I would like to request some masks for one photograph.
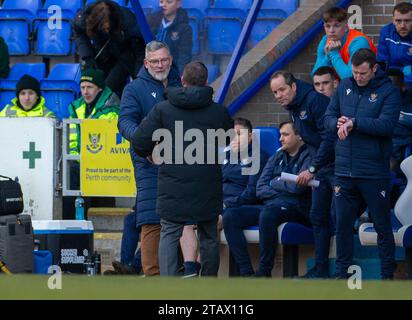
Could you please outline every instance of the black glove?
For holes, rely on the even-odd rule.
[[[98,69],[98,67],[95,60],[91,57],[86,57],[88,58],[83,59],[81,63],[81,66],[82,70],[89,69]]]

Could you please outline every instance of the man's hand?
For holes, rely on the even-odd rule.
[[[302,171],[298,176],[296,181],[297,185],[303,186],[307,186],[308,182],[314,178],[314,174],[311,173],[307,170],[304,171]]]
[[[337,127],[338,129],[349,120],[349,118],[345,116],[341,116],[338,120],[337,123]]]
[[[328,41],[324,49],[326,55],[327,55],[333,50],[338,50],[340,49],[342,45],[341,46],[341,41],[337,41],[332,40]]]
[[[340,140],[345,140],[346,138],[349,134],[353,128],[353,124],[352,120],[349,119],[348,121],[341,125],[338,131],[338,136]]]
[[[235,153],[238,152],[240,148],[239,141],[238,139],[233,139],[230,143],[230,145],[231,151]]]
[[[148,156],[146,158],[151,164],[155,164],[153,160],[152,155]]]

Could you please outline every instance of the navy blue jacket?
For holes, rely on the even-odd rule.
[[[171,159],[166,156],[170,153],[165,151],[164,158],[165,162],[159,166],[158,183],[157,211],[162,219],[183,223],[190,221],[208,221],[218,216],[222,211],[223,196],[222,191],[222,174],[220,165],[217,158],[209,159],[210,146],[214,149],[214,155],[218,154],[218,144],[208,140],[200,140],[194,129],[201,135],[202,139],[207,139],[207,131],[222,129],[226,131],[233,128],[233,122],[226,108],[222,105],[213,102],[213,89],[209,87],[194,87],[168,88],[166,92],[168,100],[162,102],[156,105],[149,114],[142,122],[133,138],[132,148],[141,156],[151,155],[154,147],[153,134],[158,129],[167,129],[170,134],[171,144],[165,146],[171,148]],[[189,154],[195,156],[196,154],[196,159],[187,159]],[[204,148],[201,153],[198,149]]]
[[[342,116],[355,118],[355,124],[353,129],[345,140],[337,140],[335,150],[336,157],[335,164],[335,175],[346,177],[373,179],[389,178],[389,160],[392,148],[392,134],[399,117],[401,103],[399,89],[393,85],[383,72],[378,71],[369,84],[360,91],[353,77],[342,80],[329,105],[325,118],[325,127],[336,135],[337,130],[336,126],[338,118]]]
[[[269,158],[258,181],[256,193],[258,198],[264,202],[265,206],[269,206],[274,203],[278,204],[283,202],[285,207],[294,207],[303,213],[308,213],[311,205],[311,188],[309,187],[298,186],[297,184],[280,180],[281,173],[284,172],[297,175],[308,168],[311,162],[311,155],[307,145],[303,145],[299,150],[299,152],[293,157],[283,150],[280,150],[275,154]]]
[[[242,175],[242,168],[251,167],[252,163],[243,163],[240,161],[234,164],[230,163],[230,152],[227,153],[226,160],[222,167],[223,177],[223,190],[224,204],[226,208],[244,205],[258,204],[259,201],[256,195],[256,186],[259,178],[268,159],[268,157],[265,152],[260,151],[260,165],[259,172],[254,175]],[[251,147],[249,147],[249,155],[251,155]]]
[[[182,73],[184,66],[192,60],[192,50],[193,46],[192,33],[192,29],[189,23],[189,19],[187,13],[183,8],[179,8],[175,18],[171,25],[163,32],[162,23],[163,15],[162,11],[158,11],[148,16],[147,20],[153,34],[159,42],[160,41],[165,42],[169,48],[174,61],[178,68],[180,73]]]
[[[379,39],[377,60],[386,63],[387,68],[397,68],[403,71],[405,78],[405,82],[412,83],[412,73],[411,69],[412,61],[412,56],[410,51],[412,43],[412,32],[407,37],[403,38],[397,33],[396,28],[393,23],[384,26],[381,30]]]
[[[315,91],[312,85],[300,80],[296,80],[297,90],[295,98],[287,107],[289,114],[293,121],[303,141],[307,144],[312,156],[312,161],[311,165],[315,166],[321,172],[330,171],[333,167],[334,156],[333,147],[335,136],[327,132],[324,126],[324,115],[329,102],[329,98]]]
[[[164,100],[164,87],[162,83],[156,80],[150,75],[145,67],[142,67],[136,79],[126,86],[122,96],[118,124],[119,131],[127,140],[131,141],[141,122],[148,114],[155,104]],[[156,211],[157,183],[157,177],[158,167],[153,165],[145,158],[140,157],[131,149],[130,151],[134,168],[137,188],[137,226],[145,224],[156,224],[160,223],[160,218]],[[181,85],[178,73],[176,68],[172,67],[168,79],[168,87],[178,87]]]

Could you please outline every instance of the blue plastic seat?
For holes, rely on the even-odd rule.
[[[284,21],[285,17],[283,11],[279,10],[261,10],[259,13],[251,32],[250,37],[250,46],[253,47],[255,46],[263,39],[269,34],[280,24]]]
[[[28,74],[34,77],[39,81],[44,79],[46,74],[46,70],[45,63],[41,62],[42,63],[17,63],[12,66],[8,77],[7,80],[13,80],[18,81],[24,74]]]
[[[117,3],[122,6],[127,6],[127,0],[111,0]],[[85,4],[88,5],[97,1],[98,0],[87,0]]]
[[[254,0],[215,0],[213,6],[210,7],[214,8],[218,8],[235,9],[239,9],[245,11],[245,12],[251,8],[253,1]]]
[[[286,14],[286,16],[288,16],[295,12],[298,8],[299,4],[299,0],[264,0],[262,4],[261,10],[262,9],[278,9],[283,10]]]
[[[207,64],[208,74],[208,83],[210,84],[215,80],[216,80],[219,75],[219,65],[211,64]]]
[[[75,15],[83,6],[83,0],[46,0],[44,4],[42,9],[38,10],[41,11],[45,11],[47,12],[50,6],[57,6],[61,8],[63,17],[71,19],[73,19]]]
[[[65,16],[62,12],[61,21],[56,21],[56,28],[50,28],[49,18],[54,14],[47,13],[47,9],[40,9],[38,13],[37,17],[34,21],[34,36],[35,40],[34,51],[36,55],[51,56],[66,56],[71,54],[74,50],[74,43],[72,39],[71,21],[72,17],[72,11],[66,11]],[[61,29],[57,24],[57,23],[61,23]]]
[[[192,37],[193,43],[192,54],[194,55],[198,55],[202,49],[200,48],[202,48],[200,40],[200,36],[203,32],[202,25],[203,27],[203,15],[201,11],[197,9],[185,9],[189,17],[189,25],[191,26],[192,30]]]
[[[142,8],[147,8],[158,9],[159,7],[159,1],[157,0],[138,0]],[[128,6],[131,7],[131,2],[130,0]]]
[[[59,119],[67,118],[69,116],[68,109],[69,104],[77,98],[79,94],[79,83],[81,71],[79,64],[67,63],[60,64],[56,64],[50,73],[47,79],[41,81],[41,88],[43,92],[43,95],[47,103],[48,108],[54,112]]]
[[[41,5],[41,0],[4,0],[2,8],[0,10],[0,36],[3,37],[8,46],[9,54],[12,55],[26,55],[30,54],[31,24],[37,10]]]
[[[246,14],[243,10],[237,9],[214,8],[206,9],[206,15],[204,19],[205,23],[206,33],[207,49],[209,53],[217,55],[232,55],[239,37],[241,33]]]
[[[182,0],[182,7],[186,9],[195,9],[201,12],[203,16],[206,12],[206,9],[210,7],[210,1],[208,0]]]
[[[0,91],[0,111],[8,104],[10,103],[12,99],[16,98],[16,95],[15,90],[3,90],[3,88],[1,88]],[[0,81],[0,86],[2,85],[2,81]]]
[[[259,131],[260,136],[259,138],[261,142],[260,145],[261,149],[269,156],[272,156],[281,146],[279,139],[280,139],[280,133],[278,128],[276,127],[257,127],[253,130],[255,131]]]

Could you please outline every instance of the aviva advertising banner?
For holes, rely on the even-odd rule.
[[[133,168],[130,156],[130,143],[122,137],[118,131],[117,126],[117,120],[93,119],[87,119],[81,122],[81,191],[84,196],[104,196],[127,197],[135,197],[136,191]]]

